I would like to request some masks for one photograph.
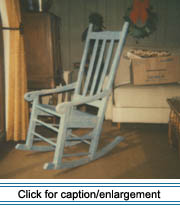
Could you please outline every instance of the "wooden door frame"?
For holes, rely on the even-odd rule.
[[[3,45],[1,46],[0,47],[0,141],[5,140],[6,133],[5,130],[5,80],[4,73],[5,75],[4,70],[4,52],[3,35],[2,30],[0,30],[0,45]],[[2,26],[1,17],[0,15],[0,27]]]

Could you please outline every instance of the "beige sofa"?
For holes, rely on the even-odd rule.
[[[108,106],[105,118],[114,122],[119,123],[127,122],[146,123],[168,123],[169,113],[170,109],[166,101],[167,98],[170,98],[175,96],[180,95],[180,84],[174,84],[152,85],[146,85],[140,86],[131,84],[130,71],[130,61],[126,57],[126,53],[130,49],[126,48],[123,53],[120,64],[117,74],[115,82],[115,87],[112,95],[109,100]]]
[[[114,90],[114,99],[112,101],[112,96],[110,97],[106,114],[106,119],[112,120],[114,122],[120,123],[125,122],[148,123],[167,123],[169,116],[169,107],[166,101],[167,98],[170,98],[175,96],[180,95],[180,84],[169,84],[167,85],[163,85],[141,86],[127,85],[123,85],[115,89]]]

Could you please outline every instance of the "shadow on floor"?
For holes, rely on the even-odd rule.
[[[15,146],[17,143],[13,141],[4,141],[6,140],[0,142],[0,161],[2,161],[8,154],[9,153],[15,148]]]
[[[116,179],[160,179],[171,179],[180,178],[180,166],[177,152],[169,148],[168,141],[168,129],[167,125],[143,124],[123,124],[120,129],[113,125],[109,121],[105,121],[101,138],[100,146],[110,141],[118,135],[125,137],[125,140],[118,145],[109,153],[103,157],[88,164],[76,168],[63,170],[54,170],[46,171],[42,169],[44,163],[52,160],[53,156],[52,152],[45,152],[41,153],[28,151],[19,151],[14,149],[15,143],[10,142],[4,143],[1,147],[0,160],[0,178],[18,178],[25,179],[23,178],[32,179],[30,178],[39,179]]]

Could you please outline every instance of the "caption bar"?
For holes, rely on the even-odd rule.
[[[22,190],[22,189],[18,191],[18,197],[22,199],[29,198],[33,198],[33,199],[37,198],[39,199],[46,198],[44,199],[51,198],[49,199],[71,200],[73,201],[83,199],[98,199],[96,200],[105,199],[118,199],[126,201],[133,199],[151,199],[149,198],[156,199],[156,198],[160,199],[160,190],[159,190],[155,192],[126,192],[116,191],[112,190],[108,191],[102,191],[98,189],[99,190],[93,191],[89,191],[79,190],[74,192],[68,191],[50,191],[47,189],[43,191],[38,190],[32,191],[34,190]]]
[[[138,205],[145,204],[175,204],[180,205],[180,183],[172,184],[174,183],[144,183],[146,184],[140,183],[129,183],[125,184],[121,183],[108,183],[110,184],[102,183],[65,183],[67,184],[59,183],[23,183],[25,184],[12,183],[6,184],[0,183],[0,192],[1,196],[0,201],[0,205],[11,204],[15,203],[20,205],[22,204],[39,203],[44,204],[48,203],[51,204],[55,203],[60,205],[62,204],[84,204],[104,204],[102,203],[111,204],[115,203],[118,204],[125,205],[129,203]]]

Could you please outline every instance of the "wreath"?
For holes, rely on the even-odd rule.
[[[133,5],[132,7],[128,8],[125,14],[124,19],[130,23],[129,32],[129,34],[133,36],[134,38],[138,39],[147,37],[153,33],[157,29],[156,26],[158,19],[157,15],[154,11],[152,6],[149,5],[149,0],[134,0]]]

